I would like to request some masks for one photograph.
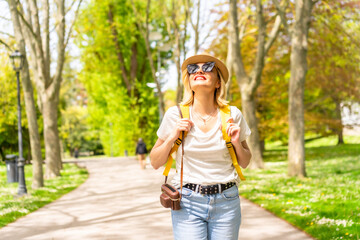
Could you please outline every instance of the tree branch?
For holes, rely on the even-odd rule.
[[[248,75],[246,73],[242,59],[240,44],[239,35],[238,21],[237,12],[237,1],[235,0],[230,0],[230,13],[229,17],[230,23],[229,30],[232,47],[232,51],[231,53],[232,55],[234,71],[236,75],[237,81],[240,84],[244,84],[245,82],[246,84],[249,79]]]
[[[11,19],[9,19],[3,16],[0,16],[0,19],[2,19],[6,21],[11,22]]]
[[[45,69],[47,77],[48,78],[50,78],[50,34],[49,30],[50,18],[50,10],[49,1],[47,0],[42,0],[42,13],[43,11],[42,32],[43,36],[42,37],[42,44],[45,61]]]
[[[341,32],[351,39],[351,43],[352,42],[354,43],[356,47],[360,49],[360,45],[358,40],[354,39],[354,37],[345,30],[341,25],[336,23],[336,29],[332,28],[327,21],[327,20],[320,16],[318,19],[324,23],[329,30],[336,33]]]
[[[187,0],[188,4],[187,3],[187,8],[186,12],[187,10],[189,17],[190,15],[189,20],[191,25],[194,30],[196,27],[194,23],[193,22],[192,17],[191,19],[190,8],[190,0]]]
[[[250,15],[248,14],[244,16],[240,19],[240,20],[238,24],[239,32],[239,41],[241,42],[243,38],[247,35],[249,34],[247,33],[245,34],[246,25],[247,21],[250,17]]]
[[[34,31],[32,27],[29,23],[24,17],[22,13],[23,12],[21,12],[16,8],[17,13],[20,17],[22,21],[25,25],[36,40],[37,40],[38,37],[37,36]]]
[[[289,34],[291,34],[291,30],[287,22],[285,11],[278,1],[279,0],[272,0],[276,8],[281,19],[281,21],[284,27],[286,32]]]
[[[265,45],[265,54],[266,56],[268,52],[271,47],[275,41],[280,31],[281,19],[282,18],[278,15],[277,14],[274,25],[271,31],[268,39]]]
[[[62,72],[65,60],[65,44],[64,46],[65,38],[65,5],[64,0],[56,0],[55,2],[57,10],[56,11],[56,18],[58,22],[58,24],[56,30],[58,39],[57,44],[57,60],[56,71],[51,84],[51,89],[50,93],[53,97],[58,95],[57,91],[59,91],[61,82],[62,80]]]
[[[6,35],[11,38],[16,38],[14,36],[8,33],[1,31],[0,30],[0,34]]]
[[[115,46],[116,50],[117,57],[120,64],[121,71],[123,79],[127,89],[128,95],[129,96],[131,96],[131,89],[132,87],[130,82],[128,78],[128,72],[126,68],[125,63],[124,57],[122,53],[118,38],[118,33],[114,22],[113,15],[113,6],[111,3],[109,6],[108,15],[108,19],[112,34],[113,41]]]
[[[67,10],[65,11],[65,15],[67,15],[71,10],[75,4],[77,0],[73,0],[71,4]]]
[[[256,20],[258,28],[258,36],[257,53],[253,70],[252,69],[251,80],[251,86],[250,90],[253,94],[255,92],[261,81],[261,74],[264,67],[265,49],[265,44],[266,26],[263,14],[263,8],[261,0],[256,0]]]
[[[65,48],[67,47],[71,34],[73,27],[77,19],[79,12],[80,6],[83,0],[79,0],[79,3],[75,12],[75,15],[73,21],[69,30],[68,35],[66,38],[65,43]],[[75,2],[74,0],[73,3]]]
[[[0,44],[1,44],[8,48],[10,50],[8,51],[13,51],[10,46],[6,44],[3,40],[0,39]]]

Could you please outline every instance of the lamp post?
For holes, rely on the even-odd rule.
[[[26,194],[27,194],[27,192],[25,180],[24,169],[25,161],[23,157],[23,147],[22,136],[21,115],[20,93],[20,80],[19,82],[20,70],[22,69],[24,61],[24,56],[17,50],[10,55],[14,71],[16,71],[17,81],[17,100],[18,108],[17,106],[18,112],[18,143],[19,149],[18,170],[19,181],[18,190],[18,195],[20,196]]]
[[[161,78],[160,80],[161,70],[161,52],[166,52],[170,50],[172,45],[166,44],[159,45],[161,39],[162,41],[163,37],[162,34],[158,31],[153,31],[155,32],[150,32],[149,36],[149,40],[152,41],[154,41],[156,45],[155,46],[157,49],[157,67],[155,75],[159,84],[161,84]],[[161,124],[161,122],[164,114],[162,111],[161,105],[159,100],[159,120]],[[154,83],[147,83],[147,86],[154,89],[154,92],[156,95],[157,91],[156,84]]]

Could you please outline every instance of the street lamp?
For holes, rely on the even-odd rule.
[[[18,118],[18,143],[19,149],[18,170],[19,181],[18,190],[18,195],[22,195],[27,194],[27,192],[24,173],[24,166],[23,149],[22,136],[21,115],[20,93],[20,80],[19,82],[20,70],[22,69],[24,61],[24,56],[17,50],[10,55],[14,71],[16,71],[17,81],[17,90]]]
[[[156,79],[157,77],[157,81],[160,85],[160,80],[161,60],[161,52],[166,52],[170,50],[171,49],[171,45],[169,44],[164,44],[160,45],[160,40],[164,39],[163,38],[162,34],[160,32],[156,31],[157,32],[150,32],[149,36],[149,40],[151,41],[155,41],[155,46],[157,49],[157,55],[158,53],[157,62],[157,70],[155,74]],[[161,122],[164,114],[162,111],[161,104],[159,100],[159,120],[161,124]],[[157,93],[156,84],[155,85],[152,83],[148,83],[147,86],[154,89],[154,93],[156,94]]]

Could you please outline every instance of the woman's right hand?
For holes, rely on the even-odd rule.
[[[182,118],[177,121],[175,127],[173,131],[169,137],[169,141],[170,140],[174,142],[175,141],[179,138],[180,132],[185,131],[187,132],[191,130],[191,129],[194,125],[194,124],[191,120],[186,118]]]
[[[165,164],[167,160],[172,147],[173,147],[174,143],[179,137],[181,131],[190,131],[192,126],[194,126],[194,124],[191,120],[187,119],[179,119],[176,123],[176,124],[172,132],[166,140],[163,140],[159,138],[153,147],[151,152],[150,155],[151,163],[154,169],[157,169]]]

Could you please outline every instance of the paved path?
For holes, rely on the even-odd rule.
[[[83,161],[78,164],[86,166],[90,174],[89,178],[85,183],[75,190],[52,203],[0,229],[0,239],[13,240],[61,240],[65,239],[88,240],[126,240],[130,239],[143,240],[173,240],[171,225],[170,210],[161,207],[159,202],[160,186],[163,181],[162,170],[155,171],[149,167],[142,171],[134,158],[114,158],[112,159],[104,159]],[[287,223],[248,201],[242,198],[242,214],[243,218],[240,233],[240,239],[249,240],[307,240],[313,239]]]

